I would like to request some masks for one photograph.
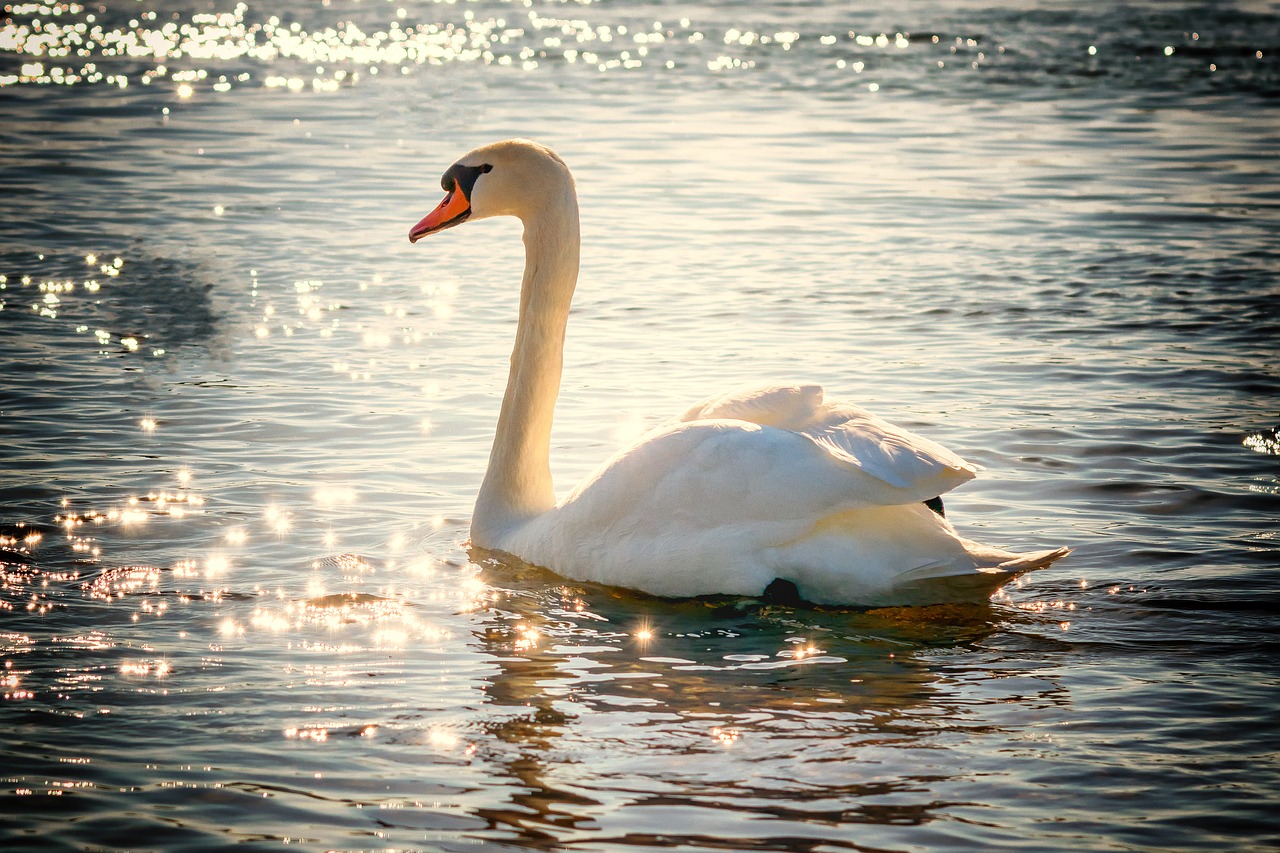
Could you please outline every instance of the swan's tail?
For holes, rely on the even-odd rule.
[[[794,583],[801,597],[811,602],[871,606],[922,605],[986,601],[997,589],[1022,574],[1048,566],[1070,553],[1068,548],[1020,553],[975,542],[959,536],[949,522],[919,502],[844,511],[825,518],[805,535],[770,550],[771,562],[761,574],[768,578],[780,578]]]
[[[971,602],[983,599],[1022,574],[1046,567],[1071,553],[1071,548],[1060,548],[1015,556],[993,566],[973,568],[956,565],[954,561],[941,561],[916,568],[900,576],[895,587],[895,597],[901,599],[904,604],[931,604]]]
[[[1009,560],[995,567],[998,572],[1011,573],[1013,577],[1026,572],[1047,567],[1056,561],[1070,554],[1072,549],[1065,547],[1028,554],[1018,555],[1015,559]]]

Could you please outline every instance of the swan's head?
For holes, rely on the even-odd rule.
[[[409,231],[410,242],[471,220],[503,215],[513,215],[528,223],[544,210],[574,196],[572,177],[562,160],[550,149],[529,140],[513,139],[480,147],[466,154],[445,171],[440,184],[447,194],[436,208]]]

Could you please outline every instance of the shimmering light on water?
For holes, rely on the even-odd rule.
[[[1276,597],[1276,167],[1277,16],[1273,7],[1131,5],[1112,9],[941,4],[858,10],[837,4],[667,8],[631,3],[501,2],[157,5],[14,3],[0,21],[0,144],[5,154],[0,242],[0,650],[8,845],[218,847],[237,842],[336,849],[852,849],[1250,849],[1275,844]],[[946,503],[949,516],[984,542],[1076,546],[1072,561],[1008,587],[987,607],[855,612],[728,601],[669,602],[584,586],[462,547],[502,388],[521,262],[518,228],[483,222],[410,249],[403,233],[436,198],[439,172],[473,144],[520,133],[555,145],[579,173],[585,249],[552,454],[562,490],[628,439],[712,390],[757,378],[814,378],[958,449],[988,471]]]

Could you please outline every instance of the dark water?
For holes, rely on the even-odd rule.
[[[1278,846],[1280,591],[1280,308],[1280,10],[1272,3],[1071,6],[934,2],[871,9],[819,4],[469,3],[6,5],[0,44],[0,637],[4,664],[0,839],[12,849],[617,850],[1252,850]],[[578,173],[585,249],[552,457],[563,490],[627,438],[714,390],[754,379],[813,379],[952,447],[987,471],[948,499],[948,515],[972,538],[1018,548],[1073,545],[1073,556],[976,608],[801,610],[737,600],[672,602],[564,583],[540,571],[471,561],[463,545],[503,386],[522,260],[516,225],[486,222],[410,248],[406,230],[438,201],[438,174],[469,147],[514,134],[547,141]]]

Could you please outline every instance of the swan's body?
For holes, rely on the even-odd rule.
[[[516,342],[488,469],[478,496],[471,528],[472,546],[511,554],[570,578],[627,587],[662,596],[759,595],[777,578],[793,583],[803,598],[818,603],[880,605],[982,600],[1017,574],[1046,566],[1068,553],[1067,548],[1020,555],[960,539],[951,524],[923,504],[975,476],[975,469],[945,448],[888,423],[851,404],[826,400],[819,385],[792,385],[751,389],[707,399],[617,454],[559,504],[554,498],[549,463],[551,422],[560,382],[565,325],[578,271],[579,242],[578,210],[573,178],[558,156],[533,142],[513,140],[479,148],[462,158],[443,177],[447,198],[409,233],[411,241],[472,218],[509,214],[523,220],[526,257]]]

